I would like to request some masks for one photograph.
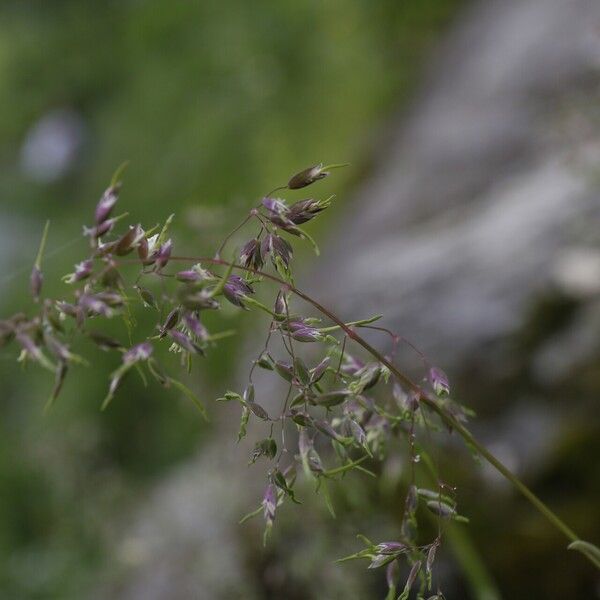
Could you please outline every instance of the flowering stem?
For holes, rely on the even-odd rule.
[[[534,507],[541,514],[571,542],[580,542],[580,537],[567,525],[511,471],[483,445],[477,440],[467,428],[450,414],[439,404],[438,400],[404,374],[380,352],[354,331],[352,326],[345,323],[328,309],[299,289],[276,276],[216,258],[180,257],[171,257],[171,260],[186,261],[198,261],[220,265],[253,273],[277,283],[318,310],[323,315],[329,319],[351,339],[361,346],[378,361],[387,367],[397,379],[401,383],[415,392],[421,402],[437,414],[449,428],[457,432],[469,446],[473,448],[520,492]],[[588,559],[600,570],[600,561],[593,553],[583,552]]]

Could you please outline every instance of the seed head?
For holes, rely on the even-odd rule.
[[[176,274],[176,280],[187,283],[192,283],[197,282],[202,280],[201,275],[196,271],[192,269],[180,271]]]
[[[133,364],[142,361],[147,360],[151,355],[153,351],[152,345],[148,342],[143,342],[134,346],[123,355],[123,364]]]
[[[173,243],[171,239],[169,239],[161,245],[157,252],[155,256],[155,260],[157,269],[159,270],[165,267],[169,260],[172,250]]]
[[[173,341],[176,346],[188,352],[195,354],[205,354],[201,347],[194,342],[187,335],[180,331],[174,329],[170,329],[167,333]]]
[[[244,266],[256,270],[260,270],[264,263],[261,251],[261,244],[258,239],[254,238],[245,244],[240,251],[240,263]]]
[[[329,175],[328,172],[323,171],[323,165],[319,164],[311,167],[300,172],[295,175],[288,181],[288,189],[299,189],[307,186]]]
[[[244,299],[249,295],[253,293],[253,289],[250,284],[249,284],[238,275],[230,275],[226,283],[223,288],[223,293],[226,299],[237,307],[245,308]]]
[[[450,388],[448,378],[446,374],[440,368],[436,367],[431,367],[429,370],[428,377],[436,395],[440,396],[447,396],[450,392]]]
[[[263,497],[262,503],[265,521],[269,524],[272,524],[274,520],[277,504],[277,491],[276,487],[273,483],[269,483],[266,488]]]
[[[31,293],[35,301],[39,301],[43,283],[43,274],[40,268],[35,264],[31,272],[30,281],[30,285]]]
[[[65,282],[71,284],[85,279],[89,277],[93,270],[93,261],[89,259],[79,263],[75,265],[75,271],[64,278]]]
[[[107,188],[96,207],[95,214],[95,220],[97,227],[106,221],[111,213],[113,208],[117,201],[120,188],[119,184]]]

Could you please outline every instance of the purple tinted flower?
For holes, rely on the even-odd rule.
[[[211,295],[209,291],[205,290],[201,290],[197,292],[186,293],[181,296],[181,300],[184,306],[190,310],[211,309],[218,309],[220,305]]]
[[[399,578],[399,565],[397,559],[388,564],[386,571],[386,581],[389,588],[395,588],[398,582]]]
[[[171,238],[165,242],[165,243],[161,245],[154,257],[156,261],[157,269],[161,269],[165,267],[169,260],[172,250],[173,244]]]
[[[120,238],[115,247],[115,253],[120,256],[126,255],[139,245],[145,234],[140,224],[135,225],[130,227],[128,231]]]
[[[81,308],[85,309],[88,313],[103,316],[109,318],[113,316],[113,312],[107,303],[97,297],[84,294],[79,299],[78,303]]]
[[[430,547],[427,555],[426,564],[426,571],[429,575],[431,573],[437,550],[440,542],[438,538]]]
[[[274,310],[275,314],[281,317],[285,317],[289,312],[289,310],[286,293],[282,291],[280,291],[277,296],[274,306]]]
[[[419,394],[415,390],[405,391],[399,383],[395,381],[392,388],[392,396],[400,408],[405,410],[414,411],[419,407]]]
[[[153,351],[152,345],[148,342],[143,342],[134,346],[126,352],[123,356],[123,362],[126,364],[133,364],[137,362],[147,360],[151,355]]]
[[[392,541],[394,542],[383,542],[378,544],[375,549],[380,554],[396,554],[400,552],[404,552],[407,550],[407,546],[399,542]]]
[[[355,373],[354,375],[360,379],[351,383],[350,389],[356,393],[361,393],[366,390],[367,390],[376,385],[379,380],[381,373],[381,366],[377,363],[369,363]]]
[[[43,283],[43,274],[40,268],[35,264],[31,272],[30,281],[30,285],[31,293],[33,297],[36,302],[38,301],[40,296]]]
[[[115,219],[108,219],[100,224],[89,228],[85,226],[83,228],[83,235],[90,238],[95,239],[99,238],[111,231],[115,223]]]
[[[277,503],[277,491],[276,487],[273,483],[269,483],[266,488],[263,497],[262,503],[264,515],[267,524],[272,524],[274,520],[276,511]]]
[[[323,473],[323,466],[320,457],[313,447],[309,452],[307,457],[308,461],[308,465],[311,471],[319,474]]]
[[[96,225],[100,225],[106,221],[118,199],[118,195],[120,187],[119,184],[108,188],[104,193],[96,207],[95,214],[95,219]]]
[[[293,366],[289,363],[282,361],[278,361],[274,363],[274,368],[277,373],[284,379],[290,382],[294,379],[295,372]]]
[[[273,251],[274,255],[280,258],[286,267],[288,267],[291,258],[293,254],[292,246],[285,240],[277,235],[273,234]]]
[[[95,294],[95,298],[104,302],[110,306],[121,306],[124,304],[124,300],[122,296],[118,293],[111,291],[102,291]]]
[[[138,255],[139,257],[142,261],[147,259],[148,257],[149,251],[149,247],[147,238],[144,235],[140,241],[140,242],[138,246]]]
[[[35,343],[31,337],[27,334],[23,332],[18,332],[16,335],[16,339],[23,349],[33,358],[37,360],[41,358],[42,354],[41,350]]]
[[[416,486],[411,485],[408,490],[405,502],[405,511],[408,515],[414,513],[418,505],[418,494]]]
[[[349,425],[352,436],[355,440],[360,446],[365,446],[367,443],[367,437],[365,432],[363,428],[354,420],[350,420]]]
[[[294,227],[294,223],[290,218],[290,209],[283,200],[271,198],[263,198],[263,205],[268,211],[269,214],[265,215],[273,224],[287,230]]]
[[[296,340],[300,342],[314,342],[323,340],[323,336],[318,329],[308,326],[301,326],[291,331],[291,337]]]
[[[279,215],[273,213],[267,216],[268,220],[276,226],[285,230],[289,232],[294,232],[295,228],[294,222],[286,215]]]
[[[282,199],[276,198],[265,197],[262,201],[263,206],[273,214],[282,215],[288,212],[288,207]]]
[[[298,440],[298,447],[301,458],[307,456],[309,451],[312,449],[313,445],[306,428],[302,427],[300,430]]]
[[[56,308],[61,314],[76,318],[81,310],[80,307],[63,301],[56,301]]]
[[[261,243],[261,254],[264,259],[272,252],[273,248],[273,234],[269,233],[263,239]]]
[[[388,555],[378,554],[373,557],[371,562],[368,567],[368,569],[375,569],[385,565],[389,563],[393,559]]]
[[[180,331],[172,329],[167,332],[169,336],[173,341],[174,343],[182,349],[188,352],[198,354],[204,354],[202,348],[192,341],[187,335]]]
[[[337,441],[342,441],[343,437],[331,426],[329,422],[321,420],[317,420],[319,421],[314,421],[315,428],[325,435]]]
[[[254,238],[245,244],[242,248],[240,254],[240,262],[243,266],[257,270],[261,269],[263,265],[263,260],[261,252],[261,244],[258,239]]]
[[[230,275],[223,289],[223,293],[227,300],[236,306],[243,308],[245,308],[243,300],[249,295],[253,293],[253,287],[238,275]]]
[[[208,332],[206,328],[202,324],[197,316],[192,312],[186,312],[183,317],[183,320],[188,330],[198,338],[202,341],[208,337]]]
[[[409,573],[405,586],[404,590],[410,591],[413,585],[420,570],[421,566],[421,561],[417,561],[412,567]]]
[[[345,373],[352,375],[356,374],[357,372],[365,366],[364,362],[360,360],[355,358],[347,353],[344,353],[344,363],[341,370]]]
[[[71,360],[74,356],[69,350],[67,346],[63,344],[57,339],[49,333],[45,332],[44,336],[44,340],[46,345],[50,352],[62,361],[67,362]]]
[[[330,204],[330,200],[323,200],[305,199],[294,203],[290,208],[287,217],[288,220],[295,225],[300,225],[310,220],[319,213],[326,209]]]
[[[91,274],[93,270],[93,261],[89,259],[79,263],[75,265],[75,271],[69,275],[65,279],[66,283],[74,283],[82,280],[88,278]]]
[[[291,332],[298,331],[296,330],[312,327],[303,319],[299,317],[282,324],[281,327]]]
[[[323,376],[326,370],[330,363],[330,357],[326,357],[310,371],[311,377],[311,384],[318,382]]]
[[[155,234],[149,237],[144,236],[140,241],[138,245],[138,256],[144,265],[151,265],[155,262],[158,252],[158,246],[159,234]]]
[[[250,284],[241,277],[237,275],[230,275],[228,279],[228,284],[242,292],[246,294],[250,294],[253,293],[253,289]]]
[[[299,189],[307,186],[325,177],[330,173],[323,171],[323,164],[313,166],[298,173],[291,178],[288,183],[288,189]]]
[[[176,274],[176,279],[182,282],[191,283],[197,282],[202,279],[201,275],[196,271],[192,269],[180,271]]]
[[[446,374],[440,368],[436,367],[431,367],[429,370],[428,377],[436,395],[440,396],[444,396],[449,395],[450,391],[449,381]]]

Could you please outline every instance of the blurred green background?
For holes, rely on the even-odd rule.
[[[322,186],[323,193],[333,188],[342,197],[367,170],[386,122],[410,96],[429,48],[455,13],[460,0],[279,0],[180,1],[17,0],[0,3],[0,303],[2,314],[31,309],[27,279],[45,219],[52,219],[45,269],[48,295],[64,293],[59,279],[85,250],[85,241],[76,239],[117,165],[129,159],[120,207],[147,224],[161,220],[174,211],[178,246],[196,254],[207,253],[254,200],[294,172],[316,162],[350,162],[356,165]],[[3,348],[0,357],[2,396],[0,426],[0,598],[83,598],[94,588],[113,549],[106,533],[114,519],[140,501],[156,481],[199,448],[211,433],[190,405],[172,392],[146,388],[133,377],[107,413],[98,412],[113,361],[102,354],[91,369],[79,369],[71,376],[55,409],[45,418],[41,411],[51,385],[50,377],[33,369],[19,372],[12,349]],[[213,354],[193,387],[207,396],[223,387],[234,368],[237,345],[229,343]],[[43,150],[49,138],[63,150],[50,158]]]

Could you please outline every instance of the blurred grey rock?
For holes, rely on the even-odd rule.
[[[59,109],[50,111],[33,124],[26,136],[21,151],[21,168],[27,177],[40,183],[52,183],[63,177],[73,168],[86,137],[86,128],[82,117],[74,111],[69,109]]]
[[[410,114],[396,125],[390,144],[381,151],[374,173],[355,191],[352,209],[328,242],[313,277],[303,278],[314,295],[346,318],[383,312],[391,326],[414,341],[448,369],[462,364],[487,342],[497,340],[520,328],[530,298],[549,285],[556,285],[566,254],[580,239],[581,228],[600,215],[600,198],[591,175],[600,154],[600,120],[597,113],[597,72],[600,65],[600,3],[587,0],[491,0],[479,2],[464,15],[446,41]],[[133,526],[122,535],[125,576],[117,597],[126,599],[193,598],[231,598],[245,572],[234,523],[241,509],[252,508],[259,482],[250,478],[243,459],[216,436],[213,448],[204,448],[196,459],[165,480],[133,519]],[[557,368],[550,345],[539,358],[536,369]],[[220,426],[228,440],[234,440],[233,426],[224,419]],[[520,438],[530,439],[530,422],[518,415],[525,432]],[[245,580],[246,597],[252,598],[253,581]],[[547,443],[534,443],[536,455],[542,452]],[[546,418],[548,428],[554,426],[556,418]],[[544,440],[537,427],[535,440]]]
[[[405,124],[389,147],[383,150],[374,172],[355,193],[353,211],[340,224],[343,239],[334,236],[325,248],[312,287],[316,295],[344,315],[383,313],[393,326],[446,366],[455,366],[484,344],[519,328],[529,299],[551,281],[554,267],[582,222],[600,216],[600,196],[592,176],[600,154],[600,129],[596,72],[600,66],[600,3],[577,0],[529,0],[479,3],[442,48],[441,55]],[[348,256],[347,242],[359,250]]]

